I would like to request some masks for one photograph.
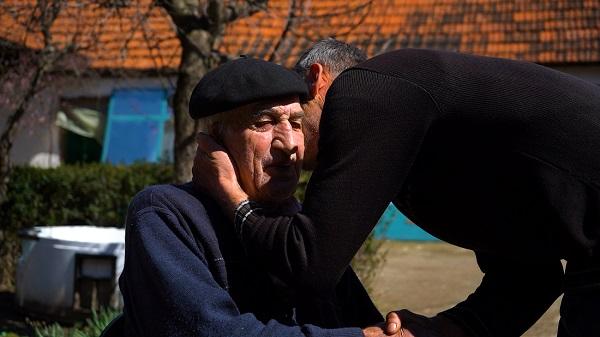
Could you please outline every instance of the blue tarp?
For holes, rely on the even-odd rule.
[[[382,237],[393,240],[424,241],[437,241],[438,239],[423,230],[408,219],[391,203],[384,212],[375,228],[375,232],[376,236]]]
[[[139,161],[155,162],[159,160],[162,149],[165,122],[169,119],[167,100],[167,92],[162,89],[122,89],[114,91],[109,103],[108,114],[101,161],[119,164],[128,164]]]

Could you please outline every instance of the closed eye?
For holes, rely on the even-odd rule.
[[[301,129],[302,127],[302,119],[298,119],[296,120],[290,120],[290,125],[291,123],[292,128],[297,129]]]
[[[275,123],[271,120],[261,120],[259,121],[255,121],[253,124],[253,128],[258,129],[265,129],[273,125]]]

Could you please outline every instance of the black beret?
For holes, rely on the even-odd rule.
[[[207,73],[194,88],[189,103],[189,113],[193,119],[202,118],[235,108],[250,103],[272,98],[295,95],[305,98],[308,94],[306,84],[298,74],[277,64],[257,59],[243,57],[226,63]]]

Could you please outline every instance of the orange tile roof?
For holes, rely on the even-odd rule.
[[[175,33],[175,27],[166,13],[162,8],[153,6],[150,0],[128,1],[130,6],[119,8],[111,8],[100,5],[111,1],[81,1],[65,0],[63,8],[51,28],[53,41],[63,47],[69,44],[77,45],[78,52],[86,57],[93,68],[126,69],[137,69],[176,68],[179,62],[180,52],[180,45]],[[36,20],[35,4],[36,0],[6,0],[0,3],[0,38],[32,48],[43,48],[44,40]]]
[[[600,62],[600,0],[510,0],[319,0],[297,0],[291,27],[275,54],[275,60],[288,66],[292,65],[297,56],[315,40],[331,35],[366,49],[369,56],[403,47],[444,49],[491,56],[522,59],[545,64]],[[98,1],[82,4],[70,0],[51,29],[58,41],[66,42],[75,38],[79,44],[88,45],[80,52],[88,58],[94,68],[126,68],[130,69],[177,68],[180,55],[180,46],[173,23],[162,8],[152,6],[149,0],[131,0],[128,7],[116,9],[103,8]],[[233,55],[246,54],[267,58],[274,50],[280,39],[290,11],[290,0],[270,0],[268,10],[238,21],[228,27],[219,50]],[[39,32],[24,30],[30,15],[17,15],[6,8],[28,11],[31,1],[5,0],[0,6],[0,38],[38,49],[43,41]]]

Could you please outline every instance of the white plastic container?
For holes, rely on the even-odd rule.
[[[101,292],[94,287],[101,283],[104,290],[103,296],[106,297],[106,287],[111,293],[110,305],[114,307],[122,307],[122,299],[118,290],[117,281],[123,269],[124,257],[124,229],[86,226],[57,226],[53,227],[35,227],[21,232],[22,252],[18,262],[16,280],[16,302],[24,310],[32,313],[53,316],[68,316],[77,312],[89,312],[89,308],[80,306],[80,296],[83,289],[96,299]]]

